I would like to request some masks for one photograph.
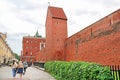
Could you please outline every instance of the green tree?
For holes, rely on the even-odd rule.
[[[14,53],[16,59],[19,60],[20,60],[20,55],[19,55],[16,53]]]

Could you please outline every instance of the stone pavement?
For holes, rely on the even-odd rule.
[[[0,80],[55,80],[51,75],[46,72],[43,71],[33,67],[28,67],[25,75],[22,76],[22,79],[19,78],[19,74],[18,73],[14,79],[12,76],[12,71],[11,67],[7,66],[3,66],[5,67],[1,67],[0,70]]]
[[[7,78],[5,79],[0,79],[3,80],[29,80],[31,79],[23,78],[19,79],[21,78]]]

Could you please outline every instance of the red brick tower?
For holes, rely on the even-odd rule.
[[[62,8],[55,7],[49,6],[48,8],[46,20],[46,52],[48,55],[46,56],[48,56],[47,60],[64,60],[64,48],[65,40],[67,37],[67,18]]]

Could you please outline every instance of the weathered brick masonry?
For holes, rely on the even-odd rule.
[[[120,10],[118,10],[113,13],[107,16],[93,24],[89,26],[81,31],[80,31],[67,39],[65,45],[65,52],[66,56],[65,57],[67,61],[87,61],[100,63],[104,65],[116,65],[120,64]]]

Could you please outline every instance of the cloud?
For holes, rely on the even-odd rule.
[[[4,7],[0,9],[3,11],[0,11],[1,13],[0,20],[0,24],[7,27],[9,30],[7,32],[11,33],[16,32],[14,33],[20,32],[24,32],[22,31],[29,33],[29,34],[33,34],[33,32],[31,31],[35,30],[33,31],[37,30],[38,26],[42,26],[41,27],[45,24],[42,22],[44,18],[44,23],[45,21],[45,16],[38,17],[40,14],[40,10],[37,8],[36,10],[35,8],[29,9],[25,7],[24,8],[24,9],[17,6],[21,5],[22,6],[23,4],[21,4],[25,1],[24,0],[23,1],[23,2],[18,2],[21,0],[14,1],[16,0],[11,0],[11,2],[3,1],[1,3],[3,6]],[[24,3],[25,6],[25,3],[27,6],[27,2]],[[29,4],[28,8],[30,6]]]
[[[120,1],[118,0],[108,0],[110,1],[104,0],[75,0],[77,1],[72,0],[66,1],[68,0],[21,0],[0,0],[0,6],[3,6],[1,7],[0,8],[0,31],[3,32],[7,32],[8,34],[8,36],[7,41],[10,46],[16,53],[20,53],[20,51],[22,47],[22,37],[28,35],[34,35],[38,29],[40,35],[44,36],[45,38],[45,23],[47,11],[48,3],[49,1],[51,6],[59,7],[63,8],[64,11],[68,19],[68,35],[70,36],[83,29],[93,23],[107,15],[116,10],[120,8]],[[17,44],[19,45],[16,45]]]
[[[6,38],[7,43],[10,43],[8,45],[10,46],[12,51],[16,53],[20,54],[20,52],[22,49],[22,42],[23,36],[27,35],[26,36],[29,34],[25,33],[7,33],[7,40]]]
[[[86,10],[78,10],[80,11],[76,11],[76,16],[85,15],[89,15],[93,16],[99,13],[98,11],[94,11]]]
[[[119,6],[120,2],[119,0],[113,0],[115,1],[111,0],[107,1],[108,0],[96,0],[98,1],[95,0],[95,2],[101,4],[99,5],[103,5],[107,8]]]
[[[0,23],[0,32],[4,33],[9,30],[7,27]],[[5,30],[6,30],[6,31],[5,32]]]
[[[7,38],[9,38],[9,40],[12,40],[10,41],[15,40],[17,39],[17,40],[21,37],[22,38],[25,34],[27,37],[28,34],[23,32],[19,33],[20,32],[16,33],[7,33]]]

